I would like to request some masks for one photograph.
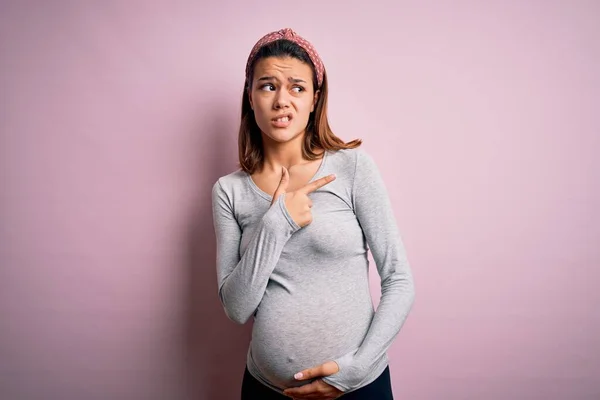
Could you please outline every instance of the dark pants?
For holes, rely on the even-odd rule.
[[[344,400],[393,400],[392,390],[390,376],[389,365],[376,380],[365,386],[356,390],[343,395],[340,398]],[[279,393],[264,385],[253,377],[246,368],[243,379],[241,400],[291,400],[291,398]]]

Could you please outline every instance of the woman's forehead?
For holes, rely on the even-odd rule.
[[[304,76],[308,78],[312,77],[312,70],[310,66],[304,62],[295,58],[289,57],[269,57],[258,60],[254,68],[255,78],[261,75],[272,73],[274,74],[293,75]]]

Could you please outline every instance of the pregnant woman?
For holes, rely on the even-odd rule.
[[[413,279],[385,186],[377,167],[370,155],[359,149],[360,139],[346,143],[331,132],[327,117],[327,78],[323,62],[312,45],[289,28],[265,35],[257,43],[248,57],[239,136],[239,160],[241,169],[218,179],[212,190],[213,214],[217,245],[218,294],[228,317],[241,325],[253,317],[253,328],[242,385],[242,400],[297,399],[326,399],[385,400],[393,398],[386,352],[405,321],[414,301]],[[381,300],[375,313],[368,283],[369,249],[381,278]]]

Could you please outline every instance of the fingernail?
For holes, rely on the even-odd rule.
[[[293,376],[297,379],[301,379],[303,376],[303,374],[302,373],[298,373]]]

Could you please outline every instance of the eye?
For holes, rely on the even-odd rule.
[[[260,89],[266,91],[271,91],[275,90],[275,89],[274,85],[270,83],[263,84],[265,85],[260,86]]]
[[[305,91],[305,89],[301,86],[295,86],[291,89],[297,93],[299,93]]]

